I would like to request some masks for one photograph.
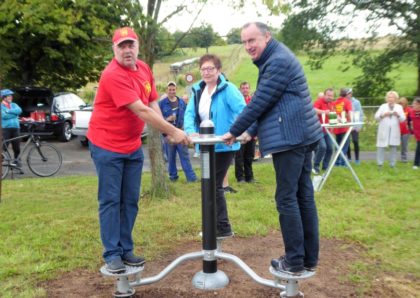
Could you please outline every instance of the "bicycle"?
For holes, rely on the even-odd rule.
[[[48,177],[54,175],[60,170],[62,163],[62,156],[59,150],[54,146],[45,142],[40,140],[41,135],[49,135],[51,134],[39,133],[35,133],[34,129],[38,124],[34,122],[23,124],[28,126],[28,133],[17,137],[2,141],[3,148],[2,157],[2,174],[1,178],[2,180],[8,175],[9,171],[17,170],[23,173],[22,168],[19,161],[29,147],[29,150],[26,158],[26,162],[31,172],[40,177]],[[12,158],[8,148],[9,143],[18,139],[24,139],[27,138],[27,139],[19,155],[16,159]]]

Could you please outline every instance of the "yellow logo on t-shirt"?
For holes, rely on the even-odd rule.
[[[145,81],[147,82],[144,82],[144,90],[145,88],[146,97],[149,97],[151,92],[151,85],[149,81]]]

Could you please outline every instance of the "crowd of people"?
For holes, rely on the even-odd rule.
[[[413,169],[418,170],[420,155],[418,132],[418,107],[419,97],[415,97],[411,108],[408,103],[408,99],[404,97],[400,98],[397,92],[393,91],[388,91],[385,96],[385,103],[381,105],[375,113],[374,117],[378,124],[376,143],[377,150],[376,155],[377,167],[382,168],[384,164],[386,147],[390,149],[389,160],[389,164],[392,169],[396,166],[398,145],[401,147],[401,162],[408,162],[408,146],[410,135],[414,134],[417,144],[417,146],[413,163]],[[357,98],[353,97],[353,92],[351,88],[342,88],[339,93],[339,97],[334,99],[334,88],[328,88],[323,92],[319,93],[318,97],[314,103],[314,107],[319,117],[319,121],[323,124],[331,124],[331,117],[339,123],[354,122],[359,124],[353,126],[351,133],[351,139],[353,144],[354,158],[354,164],[360,164],[360,157],[359,134],[362,130],[364,119],[364,113],[360,102]],[[325,129],[329,129],[334,133],[337,144],[341,144],[343,137],[349,128],[343,127],[331,128],[331,125],[327,128],[323,128],[324,135],[314,151],[312,172],[317,175],[328,169],[333,152],[332,142]],[[351,144],[350,139],[347,139],[342,150],[350,162],[352,161]],[[342,156],[338,156],[334,166],[346,166]]]

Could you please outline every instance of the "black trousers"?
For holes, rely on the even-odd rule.
[[[359,151],[360,153],[359,144],[359,132],[354,130],[351,133],[352,143],[353,141],[354,147],[355,160],[359,160]],[[347,152],[347,156],[350,161],[351,159],[351,145],[350,143]]]
[[[2,129],[3,133],[3,140],[7,140],[12,138],[19,137],[20,135],[20,129],[18,128],[4,128]],[[9,142],[12,144],[12,148],[14,153],[14,158],[17,159],[20,153],[20,139],[19,139]],[[5,145],[5,150],[7,149]]]
[[[215,157],[216,183],[216,196],[217,218],[217,232],[226,232],[231,231],[231,226],[229,221],[227,208],[225,196],[224,194],[223,183],[224,178],[233,159],[234,155],[233,151],[227,152],[216,152]]]
[[[249,181],[254,178],[253,174],[252,165],[255,153],[255,146],[256,142],[254,138],[252,140],[242,145],[239,151],[236,151],[235,158],[235,174],[237,181],[246,180],[244,181]]]

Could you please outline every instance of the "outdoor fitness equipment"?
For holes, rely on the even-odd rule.
[[[203,270],[195,274],[191,282],[195,288],[206,290],[211,290],[220,289],[228,285],[229,279],[225,273],[217,268],[217,259],[227,260],[234,263],[259,284],[281,290],[280,297],[304,297],[303,293],[299,291],[298,285],[298,281],[309,278],[315,275],[315,272],[305,271],[299,276],[282,273],[277,271],[271,267],[269,269],[270,273],[274,275],[274,280],[265,279],[256,274],[248,265],[235,255],[225,253],[221,251],[221,239],[216,239],[216,203],[215,154],[215,144],[224,142],[220,136],[214,136],[214,125],[212,121],[206,120],[201,123],[200,128],[200,137],[193,138],[193,142],[200,145],[201,169],[202,217],[202,251],[188,253],[181,256],[176,259],[157,275],[144,278],[140,276],[145,266],[139,267],[126,266],[126,273],[120,274],[113,274],[108,272],[105,265],[99,270],[103,275],[117,278],[116,290],[113,297],[131,297],[135,292],[134,287],[151,284],[159,281],[169,274],[173,270],[182,263],[188,260],[203,259]],[[128,279],[132,277],[131,281]]]

